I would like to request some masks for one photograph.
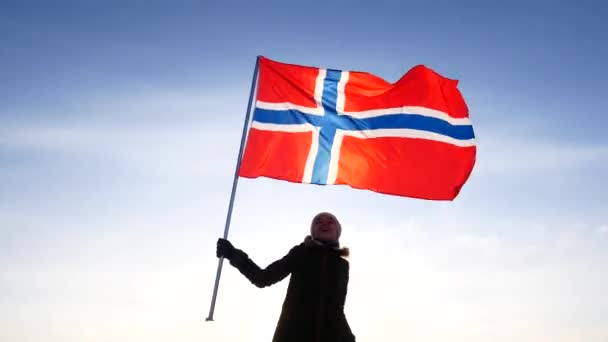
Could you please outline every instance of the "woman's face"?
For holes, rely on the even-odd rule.
[[[335,217],[328,213],[323,213],[316,215],[312,222],[312,232],[313,238],[319,240],[332,241],[336,241],[338,238],[338,223]]]

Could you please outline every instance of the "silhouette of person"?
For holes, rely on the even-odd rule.
[[[291,275],[279,320],[274,333],[272,342],[354,342],[355,338],[345,317],[344,308],[349,278],[349,263],[346,259],[349,253],[348,248],[341,248],[339,241],[342,229],[339,220],[332,214],[325,211],[316,215],[311,222],[310,233],[303,242],[295,246],[282,258],[273,262],[263,269],[256,265],[244,251],[235,248],[228,240],[220,238],[217,243],[217,256],[225,258],[255,285],[261,288],[272,285]]]

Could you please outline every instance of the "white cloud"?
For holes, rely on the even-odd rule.
[[[156,173],[180,176],[201,174],[210,169],[210,164],[219,160],[223,162],[235,157],[227,154],[227,149],[215,143],[217,135],[210,128],[194,127],[161,128],[141,130],[133,126],[107,127],[91,127],[66,126],[62,127],[30,127],[13,129],[0,133],[4,137],[2,145],[23,151],[39,151],[52,155],[57,153],[71,155],[77,158],[85,158],[102,159],[107,162],[114,163],[118,166],[134,169],[143,174]]]
[[[524,137],[520,138],[511,137],[507,139],[490,139],[478,142],[478,155],[476,169],[477,174],[503,174],[512,175],[533,172],[558,172],[555,170],[564,170],[596,163],[601,164],[608,161],[608,145],[588,145],[575,143],[535,140]]]
[[[603,234],[607,234],[608,232],[608,225],[606,225],[598,227],[596,231],[598,232],[596,233]]]
[[[190,90],[181,92],[166,90],[108,99],[101,98],[81,100],[80,107],[65,110],[84,112],[73,120],[21,122],[0,127],[0,146],[18,151],[22,154],[33,151],[43,152],[49,155],[56,153],[68,154],[78,158],[95,158],[145,174],[152,173],[174,177],[197,176],[217,170],[217,165],[229,164],[233,168],[238,150],[244,114],[245,103],[235,103],[235,99],[201,90]]]

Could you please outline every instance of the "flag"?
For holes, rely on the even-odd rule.
[[[247,178],[267,177],[292,182],[325,185],[344,185],[386,194],[434,200],[454,200],[469,177],[475,163],[476,151],[473,128],[469,118],[467,106],[457,86],[458,81],[446,78],[424,65],[417,65],[392,84],[370,73],[329,69],[282,63],[259,56],[257,93],[253,115],[238,175]]]

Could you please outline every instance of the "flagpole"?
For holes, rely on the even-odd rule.
[[[258,71],[260,56],[257,56],[251,85],[250,93],[242,135],[239,152],[238,154],[232,190],[229,204],[225,226],[223,238],[227,240],[233,207],[238,181],[238,174],[245,144],[250,117],[252,104],[257,88]],[[218,259],[218,264],[211,303],[208,318],[207,316],[206,321],[213,321],[213,317],[217,295],[223,262],[223,257]]]

